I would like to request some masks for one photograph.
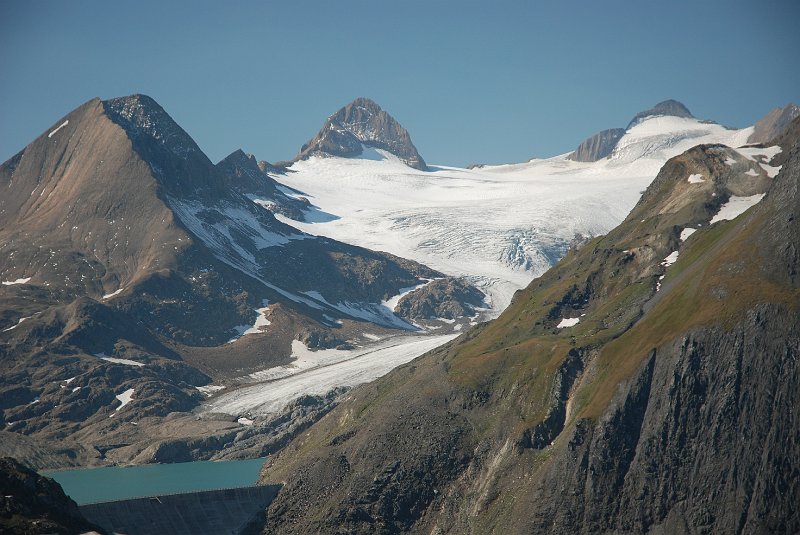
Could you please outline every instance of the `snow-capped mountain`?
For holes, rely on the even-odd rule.
[[[301,222],[278,218],[305,231],[414,259],[443,272],[465,276],[490,295],[496,313],[505,308],[516,290],[525,286],[557,261],[575,238],[602,235],[621,222],[668,159],[700,143],[720,143],[735,147],[745,144],[753,129],[730,130],[714,123],[696,120],[680,102],[668,101],[637,115],[623,134],[619,136],[607,157],[595,162],[574,161],[569,154],[517,164],[475,167],[468,169],[431,165],[429,173],[411,169],[389,151],[364,146],[358,157],[311,157],[293,164],[279,180],[312,203],[316,212],[327,216]]]

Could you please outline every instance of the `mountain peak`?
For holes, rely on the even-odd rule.
[[[672,116],[686,118],[695,118],[685,105],[676,100],[669,99],[658,103],[650,109],[639,112],[635,115],[626,128],[629,129],[648,117],[655,116]]]
[[[785,131],[794,119],[800,116],[800,108],[793,103],[789,103],[782,108],[778,107],[771,111],[754,125],[754,131],[748,139],[748,143],[766,143],[771,141]]]
[[[397,156],[411,167],[426,171],[427,166],[412,142],[409,134],[396,120],[371,99],[364,97],[358,97],[329,117],[317,135],[303,146],[294,161],[303,160],[315,154],[325,154],[334,156],[351,157],[361,154],[363,145],[386,150]]]
[[[108,116],[116,123],[125,129],[132,138],[150,137],[178,156],[184,157],[203,153],[193,140],[166,112],[153,98],[142,94],[135,94],[127,96],[114,98],[102,102]]]

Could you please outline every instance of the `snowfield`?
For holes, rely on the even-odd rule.
[[[494,317],[508,305],[513,293],[547,270],[562,256],[576,235],[591,236],[607,233],[624,219],[666,160],[700,143],[721,143],[734,147],[742,146],[753,129],[729,130],[717,124],[704,124],[697,120],[660,116],[647,118],[629,130],[609,157],[593,164],[567,160],[568,154],[516,164],[478,167],[474,169],[432,166],[429,173],[410,168],[391,153],[367,147],[360,158],[316,157],[295,163],[286,175],[274,175],[275,179],[305,195],[316,206],[305,224],[278,215],[278,219],[303,231],[415,260],[450,275],[464,276],[488,294]]]

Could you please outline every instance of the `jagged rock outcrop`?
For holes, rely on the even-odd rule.
[[[602,131],[588,138],[580,144],[576,150],[569,156],[569,159],[582,162],[592,162],[597,161],[611,154],[616,146],[618,141],[625,133],[625,129],[619,128],[614,128]]]
[[[229,187],[234,190],[247,196],[261,206],[274,213],[279,213],[297,221],[305,221],[304,211],[310,208],[308,199],[291,197],[287,195],[278,187],[278,183],[269,176],[269,172],[275,172],[276,168],[263,161],[257,162],[253,154],[246,154],[239,148],[215,165],[222,173]]]
[[[401,298],[395,308],[396,315],[411,320],[426,320],[443,318],[449,320],[473,316],[476,308],[485,307],[484,294],[465,280],[460,278],[447,277],[433,281]]]
[[[772,141],[783,133],[794,119],[800,116],[800,108],[791,102],[782,108],[776,108],[771,111],[754,125],[754,131],[748,139],[748,143],[766,143]]]
[[[9,535],[36,535],[44,533],[85,533],[93,531],[97,533],[106,533],[101,528],[92,524],[82,516],[76,503],[65,495],[60,485],[51,479],[39,475],[11,457],[0,458],[0,488],[2,492],[0,499],[0,531]]]
[[[412,142],[409,134],[395,119],[383,110],[373,101],[367,98],[359,97],[328,118],[319,133],[302,147],[300,152],[293,161],[305,159],[315,154],[323,154],[346,157],[357,156],[362,153],[362,145],[383,149],[398,157],[411,167],[421,170],[427,170],[427,166]]]
[[[268,510],[263,533],[612,533],[789,533],[800,531],[800,420],[796,414],[800,401],[800,276],[800,123],[798,119],[779,141],[783,151],[770,164],[784,166],[775,178],[752,172],[754,162],[725,146],[698,146],[667,162],[627,219],[608,235],[590,240],[514,297],[512,304],[497,320],[470,330],[460,338],[350,393],[345,401],[280,453],[263,472],[264,479],[285,482],[285,487]],[[747,196],[766,193],[762,201],[734,220],[708,223],[731,195]],[[578,319],[565,328],[560,319]],[[688,239],[682,230],[697,229]]]

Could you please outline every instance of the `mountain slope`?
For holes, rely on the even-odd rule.
[[[400,158],[407,166],[424,171],[428,168],[413,144],[408,133],[396,120],[383,110],[372,100],[361,97],[356,99],[330,116],[316,136],[303,145],[299,154],[294,158],[293,162],[306,159],[315,154],[323,154],[346,157],[358,156],[362,153],[364,145],[385,150]]]
[[[670,160],[623,223],[605,236],[588,242],[515,296],[513,303],[497,320],[473,329],[455,341],[359,389],[264,468],[263,479],[287,484],[268,511],[264,533],[389,533],[401,531],[424,533],[597,533],[794,532],[800,529],[798,472],[800,422],[797,418],[800,344],[800,286],[798,248],[800,240],[800,121],[780,142],[781,149],[734,150],[717,145],[700,145]],[[734,220],[721,220],[741,198],[759,199],[764,199]]]

